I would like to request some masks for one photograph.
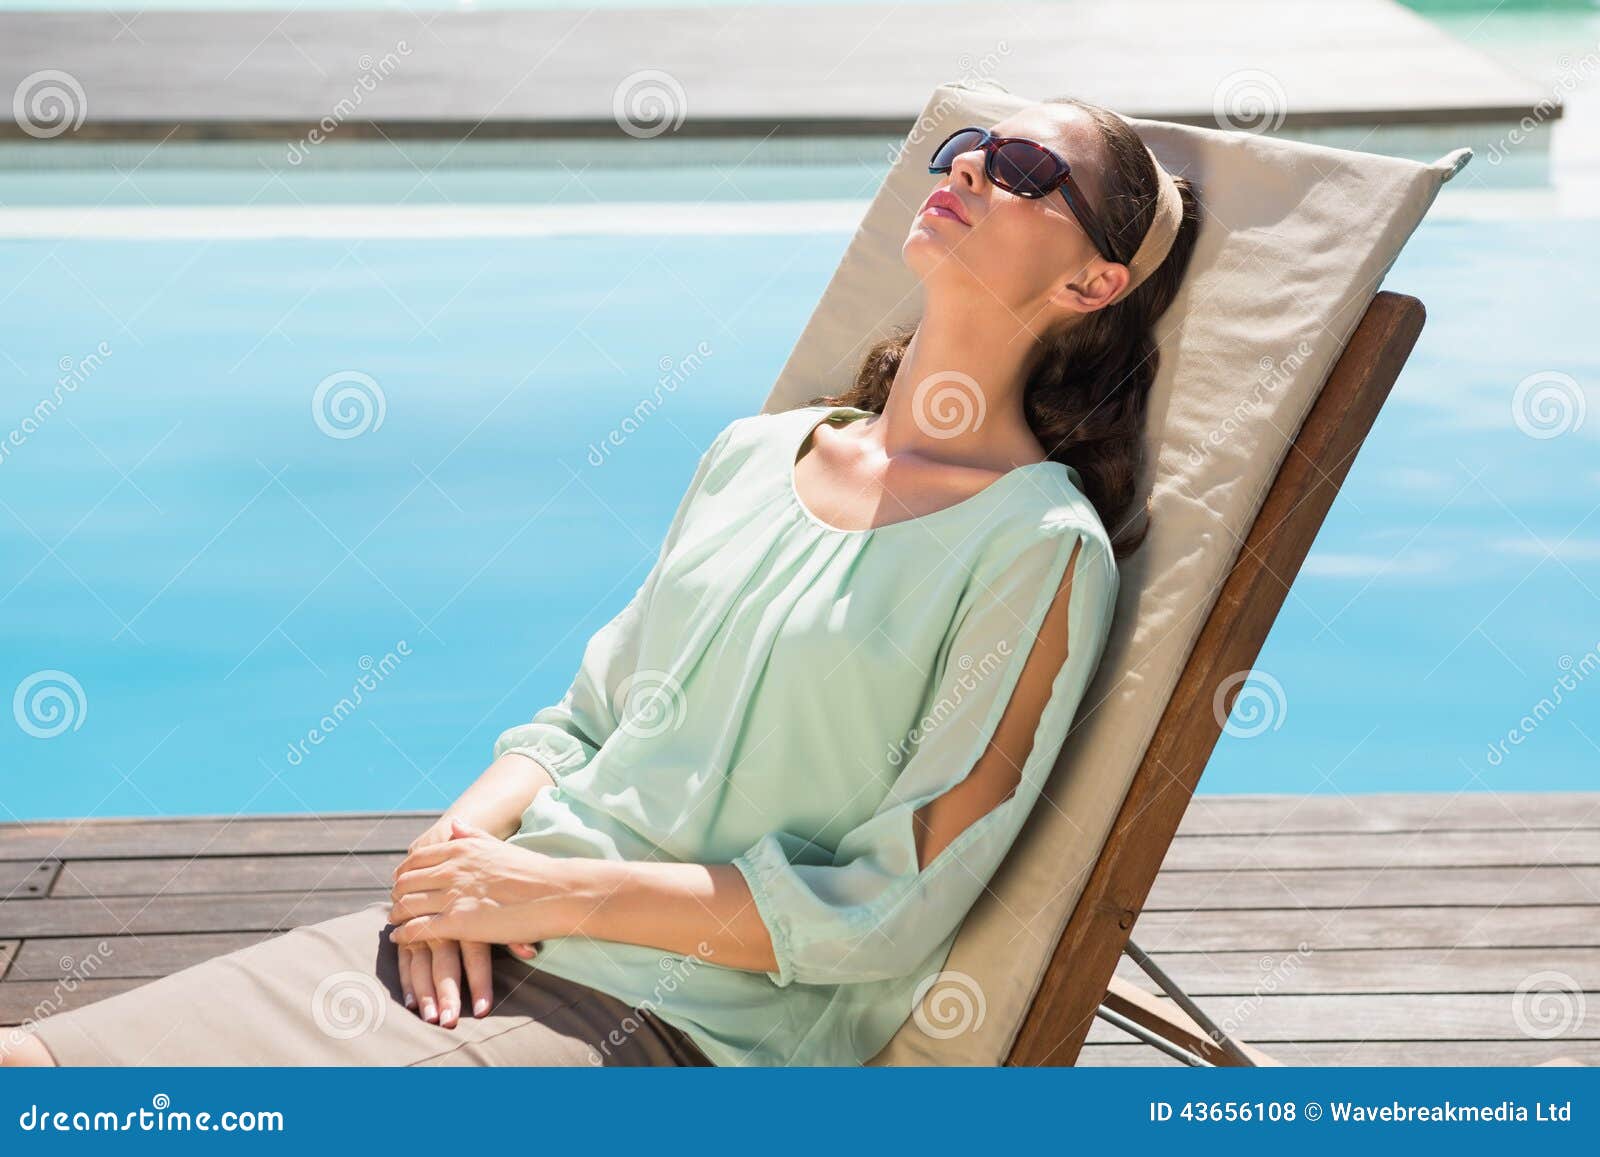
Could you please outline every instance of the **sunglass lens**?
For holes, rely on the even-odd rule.
[[[984,135],[981,130],[968,128],[957,132],[936,150],[930,162],[930,168],[937,170],[948,170],[957,156],[978,146]]]
[[[1060,164],[1046,152],[1027,143],[1009,142],[997,148],[993,159],[995,180],[1000,186],[1020,195],[1030,197],[1042,196],[1060,173]]]

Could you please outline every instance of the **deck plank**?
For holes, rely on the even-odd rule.
[[[1397,793],[1380,795],[1319,795],[1290,797],[1256,794],[1195,796],[1179,826],[1179,835],[1286,835],[1313,832],[1361,832],[1475,830],[1524,830],[1532,828],[1600,827],[1600,792],[1532,792],[1510,793],[1469,792],[1452,795],[1440,793]]]
[[[1567,1055],[1589,1065],[1600,1065],[1600,1041],[1461,1041],[1392,1041],[1277,1043],[1267,1050],[1274,1061],[1290,1066],[1435,1066],[1442,1067],[1496,1065],[1523,1067],[1544,1064]],[[1085,1046],[1077,1063],[1083,1067],[1140,1066],[1180,1067],[1181,1062],[1124,1036],[1124,1042],[1096,1041]]]
[[[1273,995],[1201,1000],[1201,1007],[1225,1029],[1252,1043],[1361,1041],[1526,1040],[1532,1035],[1527,1026],[1565,1029],[1554,1040],[1569,1046],[1577,1041],[1600,1042],[1600,1017],[1585,1014],[1590,995],[1568,994],[1565,1019],[1553,1009],[1543,1011],[1528,1000],[1520,1002],[1503,994],[1451,994]],[[1110,1023],[1098,1018],[1088,1037],[1090,1041],[1114,1041],[1126,1035]],[[1163,997],[1158,1002],[1171,1009],[1173,1003]],[[1555,1019],[1539,1021],[1541,1011]]]
[[[1549,906],[1518,908],[1462,907],[1399,907],[1382,909],[1310,910],[1272,909],[1193,912],[1147,912],[1135,923],[1134,940],[1148,952],[1251,950],[1266,951],[1295,951],[1302,942],[1314,950],[1431,948],[1600,946],[1600,906]]]
[[[49,892],[52,898],[178,895],[208,893],[236,894],[275,891],[358,889],[381,889],[391,886],[394,868],[404,856],[399,852],[288,854],[225,857],[77,860],[67,863]]]
[[[99,960],[92,974],[98,979],[155,978],[282,934],[275,931],[226,931],[198,933],[177,933],[135,936],[87,937],[40,937],[27,940],[15,954],[7,981],[60,979],[64,971],[63,961],[81,961],[91,952]]]
[[[1304,994],[1513,992],[1530,977],[1543,972],[1560,973],[1585,992],[1600,992],[1600,948],[1498,947],[1365,950],[1321,950],[1308,953],[1261,951],[1171,951],[1155,954],[1157,961],[1191,996],[1241,995],[1259,992],[1287,991]],[[1116,973],[1146,989],[1154,984],[1131,959],[1123,958]]]
[[[374,900],[388,898],[389,890],[311,892],[301,891],[230,895],[87,898],[0,901],[0,926],[11,936],[26,940],[36,937],[104,937],[189,932],[282,930],[352,912]]]
[[[47,894],[60,869],[60,862],[56,860],[0,860],[0,899],[21,899],[42,897]]]
[[[1396,870],[1423,867],[1514,866],[1600,866],[1600,827],[1467,831],[1396,831],[1367,833],[1299,833],[1291,835],[1235,835],[1176,836],[1163,865],[1168,870],[1308,869],[1374,867]]]
[[[1248,870],[1162,870],[1145,905],[1145,911],[1299,907],[1316,908],[1471,905],[1600,904],[1600,866],[1514,866],[1409,868],[1405,870],[1373,866],[1356,868]]]
[[[235,818],[223,817],[61,821],[0,825],[0,860],[55,858],[65,860],[111,859],[155,857],[364,852],[401,852],[438,817],[435,813],[416,812],[391,814],[344,814],[335,816],[263,817]]]

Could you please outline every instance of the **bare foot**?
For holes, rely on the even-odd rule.
[[[14,1033],[0,1037],[0,1067],[55,1067],[56,1063],[52,1055],[40,1040],[24,1030],[18,1030]]]

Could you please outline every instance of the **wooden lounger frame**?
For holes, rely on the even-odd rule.
[[[1135,986],[1113,977],[1117,964],[1223,726],[1212,700],[1223,680],[1252,666],[1354,458],[1422,330],[1425,312],[1418,298],[1382,291],[1373,298],[1293,442],[1218,597],[1163,714],[1091,875],[1054,951],[1006,1061],[1013,1065],[1074,1065],[1098,1009],[1102,1003],[1216,1064],[1233,1063],[1188,1018]],[[1230,709],[1237,684],[1226,699]]]

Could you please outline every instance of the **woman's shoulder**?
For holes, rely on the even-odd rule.
[[[1007,493],[1002,516],[993,520],[983,554],[992,566],[1004,568],[1019,565],[1022,559],[1046,560],[1055,557],[1054,547],[1064,546],[1066,541],[1082,541],[1077,574],[1092,570],[1114,585],[1119,577],[1111,540],[1098,511],[1081,488],[1081,477],[1074,468],[1054,461],[1033,464],[1017,477],[1018,484]]]
[[[793,427],[810,416],[813,423],[831,408],[821,404],[810,404],[776,410],[762,411],[735,418],[727,423],[718,437],[733,440],[747,440],[776,436],[779,432]]]
[[[822,405],[807,405],[781,410],[759,412],[735,418],[725,424],[710,444],[718,460],[733,463],[742,462],[760,453],[787,449],[791,454],[799,447],[789,443],[798,439],[802,424],[808,421],[814,423],[829,409]]]
[[[1064,534],[1081,533],[1109,547],[1109,537],[1098,511],[1083,489],[1081,475],[1074,467],[1050,459],[1023,467],[1018,475],[1019,484],[1012,489],[1005,504],[1008,523],[1016,533],[1034,536],[1059,536]]]

